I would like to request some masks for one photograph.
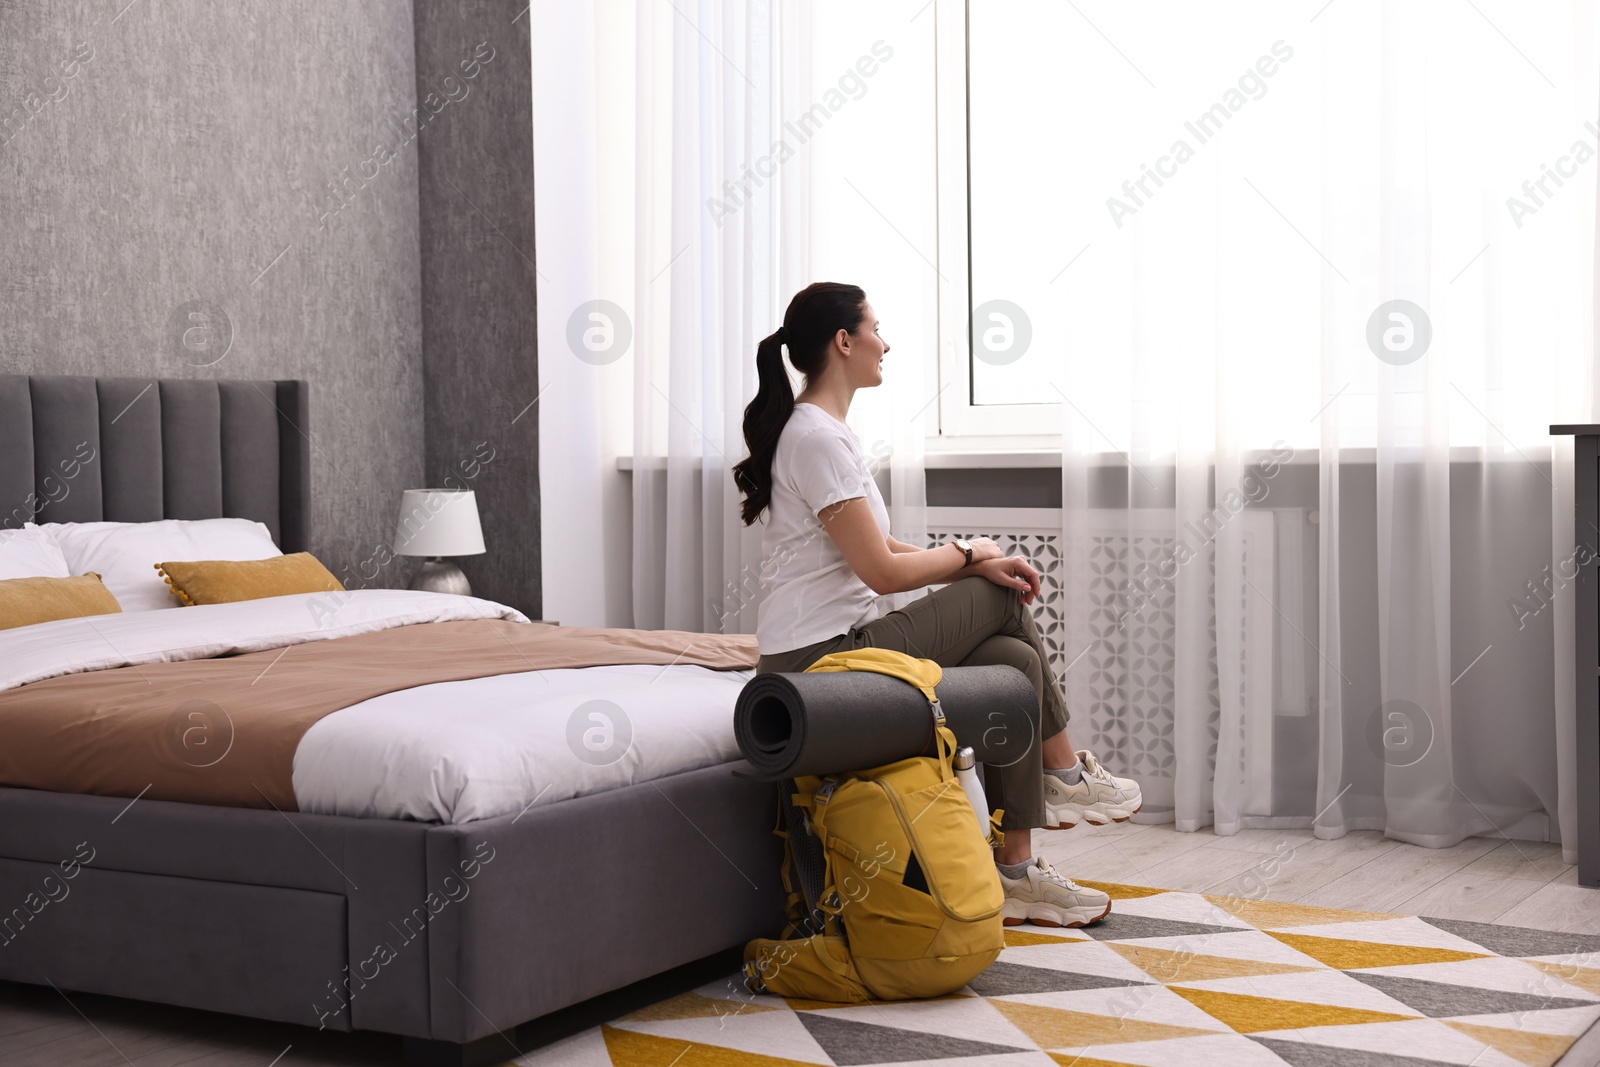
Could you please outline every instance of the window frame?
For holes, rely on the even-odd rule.
[[[970,104],[970,0],[932,0],[935,21],[935,104],[937,247],[938,426],[927,442],[928,451],[950,450],[954,447],[1020,449],[1061,447],[1062,403],[977,404],[973,402],[973,335],[971,275]]]

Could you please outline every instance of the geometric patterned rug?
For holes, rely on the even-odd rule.
[[[1456,1064],[1477,1067],[1549,1067],[1600,1015],[1600,937],[1434,918],[1347,911],[1086,881],[1117,900],[1109,917],[1084,929],[1007,928],[1007,948],[993,965],[958,994],[930,1000],[841,1005],[748,994],[734,977],[662,1002],[523,1059],[528,1064],[613,1064],[617,1067],[787,1067],[802,1064],[1064,1065],[1070,1067],[1418,1067]]]

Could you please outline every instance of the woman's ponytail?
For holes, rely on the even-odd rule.
[[[806,287],[791,300],[781,327],[758,344],[756,358],[759,380],[757,395],[744,409],[743,434],[750,455],[732,468],[736,485],[745,496],[740,509],[743,525],[752,525],[771,503],[772,463],[779,438],[795,406],[793,389],[783,361],[783,347],[788,346],[790,361],[809,381],[826,369],[829,343],[838,328],[854,334],[864,317],[865,292],[855,285],[822,282]]]
[[[794,408],[793,388],[783,363],[782,329],[759,342],[757,352],[759,383],[757,395],[744,410],[743,432],[750,456],[733,467],[736,483],[746,496],[741,506],[741,518],[744,525],[751,525],[769,505],[771,494],[771,466],[778,439]]]

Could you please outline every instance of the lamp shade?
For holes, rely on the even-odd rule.
[[[395,554],[411,556],[442,557],[482,554],[485,549],[474,492],[470,490],[412,489],[404,491],[392,545]]]

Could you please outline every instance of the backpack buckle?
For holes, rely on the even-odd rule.
[[[839,783],[837,779],[830,778],[825,780],[821,787],[814,794],[814,804],[826,804],[837,787]]]
[[[946,726],[946,719],[941,707],[940,703],[937,698],[930,699],[930,710],[936,726],[941,727]]]
[[[759,961],[753,959],[744,961],[742,969],[743,984],[748,992],[758,995],[766,994],[766,987],[760,971]]]

